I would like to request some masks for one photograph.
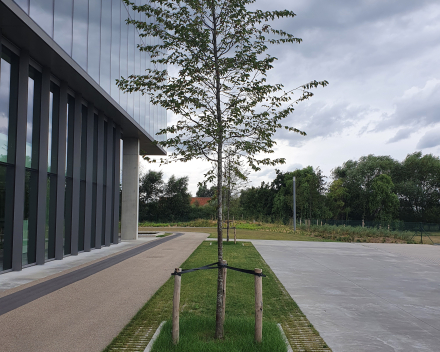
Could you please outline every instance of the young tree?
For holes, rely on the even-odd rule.
[[[227,230],[227,240],[229,243],[230,214],[231,206],[231,198],[235,196],[247,183],[249,171],[245,169],[240,159],[240,155],[233,150],[229,149],[225,151],[224,168],[223,172],[224,178],[224,195],[226,199],[226,208]]]
[[[146,70],[143,75],[134,75],[118,80],[119,87],[126,92],[138,91],[149,95],[151,103],[160,105],[176,114],[178,121],[158,133],[168,135],[168,139],[157,143],[172,150],[167,159],[160,162],[183,161],[202,159],[216,164],[217,176],[208,171],[207,180],[217,180],[218,222],[218,260],[223,262],[222,229],[222,195],[224,150],[228,148],[236,150],[255,171],[262,165],[274,165],[285,162],[283,158],[260,157],[262,153],[273,153],[275,143],[273,136],[277,129],[284,127],[288,130],[302,134],[306,133],[290,126],[283,126],[282,120],[294,111],[293,104],[312,96],[310,88],[328,85],[326,81],[313,81],[286,93],[281,84],[269,84],[266,79],[267,72],[272,68],[276,58],[267,53],[268,45],[300,43],[300,39],[282,30],[273,28],[269,23],[277,18],[292,18],[296,15],[290,10],[276,11],[249,10],[249,6],[256,0],[151,0],[145,5],[137,6],[128,0],[124,0],[133,10],[156,20],[146,22],[138,21],[141,16],[130,19],[126,22],[135,25],[141,37],[152,37],[158,40],[146,41],[138,48],[150,54],[153,67]],[[216,338],[223,338],[223,283],[222,270],[219,269],[217,285]],[[177,74],[171,76],[166,68],[172,66]],[[297,98],[292,93],[299,93]]]

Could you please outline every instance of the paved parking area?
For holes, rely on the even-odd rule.
[[[334,352],[375,351],[408,351],[429,352],[440,351],[440,246],[381,244],[363,244],[277,241],[252,241],[257,249],[311,322]]]

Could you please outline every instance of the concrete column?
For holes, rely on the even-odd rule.
[[[140,147],[138,138],[123,138],[123,145],[122,194],[121,235],[122,240],[134,240],[138,238],[139,199],[139,151]]]

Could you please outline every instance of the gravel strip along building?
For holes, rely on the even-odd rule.
[[[140,73],[152,66],[147,54],[138,50],[136,45],[143,44],[135,27],[124,24],[127,18],[141,18],[119,0],[0,0],[0,273],[22,270],[26,266],[38,264],[119,243],[119,222],[121,222],[121,239],[136,239],[138,222],[138,154],[165,155],[165,151],[153,143],[155,134],[166,125],[166,111],[149,103],[148,98],[137,93],[124,94],[116,87],[116,78]],[[121,167],[122,171],[122,199],[120,199]],[[142,38],[151,43],[150,38]]]

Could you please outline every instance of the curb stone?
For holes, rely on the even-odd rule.
[[[150,352],[154,343],[158,337],[165,323],[165,321],[163,321],[159,326],[154,334],[151,339],[144,351],[145,352]]]

